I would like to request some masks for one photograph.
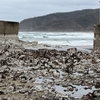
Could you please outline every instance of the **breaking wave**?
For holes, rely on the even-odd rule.
[[[51,45],[73,45],[71,46],[80,45],[93,45],[93,41],[94,35],[92,32],[87,33],[85,32],[19,32],[19,33],[18,35],[21,40],[28,41],[38,41],[38,43],[43,43]]]

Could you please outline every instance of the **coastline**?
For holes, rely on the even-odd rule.
[[[52,46],[44,44],[38,44],[36,41],[32,42],[27,42],[19,40],[10,40],[1,43],[2,46],[0,50],[0,66],[1,64],[0,71],[0,76],[1,74],[0,81],[0,99],[4,98],[17,99],[23,99],[30,100],[28,99],[37,100],[35,99],[42,100],[47,100],[51,98],[52,98],[52,100],[66,99],[75,100],[85,100],[85,95],[87,98],[87,100],[89,100],[88,94],[90,93],[94,95],[93,91],[95,91],[99,90],[98,81],[99,72],[100,72],[99,68],[100,60],[96,54],[95,53],[91,53],[92,46],[60,46],[62,45]],[[92,81],[91,79],[92,76]]]
[[[24,48],[29,49],[36,49],[34,50],[43,49],[55,49],[60,51],[62,51],[60,50],[65,51],[69,48],[76,48],[81,51],[86,51],[91,52],[93,49],[93,45],[83,45],[81,46],[77,45],[79,46],[75,45],[77,46],[64,45],[54,45],[42,44],[38,44],[32,47],[32,46],[27,47],[29,46],[25,45],[24,44]]]

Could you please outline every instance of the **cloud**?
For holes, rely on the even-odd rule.
[[[40,16],[52,13],[59,12],[67,12],[77,10],[86,9],[93,8],[91,9],[98,8],[99,6],[99,1],[97,0],[93,1],[95,0],[8,0],[10,1],[6,0],[2,0],[1,2],[0,0],[0,20],[4,20],[19,21],[24,20],[22,19],[38,16]]]

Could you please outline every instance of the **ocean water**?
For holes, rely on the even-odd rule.
[[[18,36],[21,40],[33,42],[31,41],[38,41],[38,43],[42,43],[52,45],[68,45],[73,46],[77,45],[78,46],[89,45],[93,45],[93,40],[94,36],[93,32],[19,32]]]

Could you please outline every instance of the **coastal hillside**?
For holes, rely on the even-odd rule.
[[[57,13],[50,14],[48,15],[42,16],[31,18],[25,19],[20,22],[19,32],[20,31],[50,31],[59,32],[64,31],[62,32],[67,31],[93,31],[94,27],[93,29],[94,24],[97,24],[99,20],[99,10],[97,9],[86,9],[84,10],[79,10],[71,12]]]

